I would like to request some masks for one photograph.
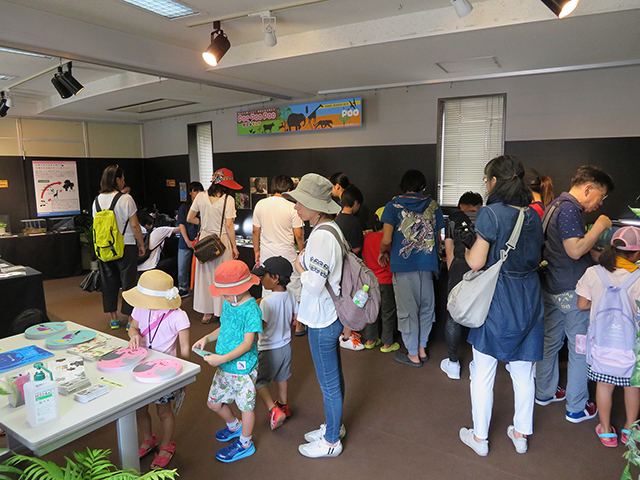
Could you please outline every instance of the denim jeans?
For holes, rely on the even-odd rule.
[[[308,328],[308,334],[310,348],[317,376],[323,396],[325,409],[325,419],[326,427],[325,440],[332,444],[338,442],[341,425],[345,387],[340,354],[339,337],[343,329],[341,322],[337,319],[331,325],[321,328]]]
[[[189,292],[190,288],[191,268],[192,261],[193,251],[192,249],[178,249],[178,255],[177,259],[178,265],[178,285],[180,290]]]
[[[574,413],[582,412],[589,398],[587,372],[586,355],[575,353],[575,334],[586,334],[589,323],[589,311],[582,311],[577,308],[577,294],[573,290],[558,294],[544,293],[545,312],[544,317],[545,335],[543,360],[537,363],[536,370],[536,397],[541,400],[547,400],[555,395],[559,378],[558,353],[564,342],[565,335],[567,337],[569,354],[567,373],[566,400],[566,411]]]

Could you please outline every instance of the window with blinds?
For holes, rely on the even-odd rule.
[[[211,184],[212,178],[214,172],[213,159],[212,124],[210,122],[196,125],[197,149],[199,171],[199,180],[206,190]]]
[[[474,191],[484,195],[486,191],[483,179],[485,165],[493,158],[504,153],[504,135],[506,94],[501,95],[447,99],[439,100],[438,170],[438,201],[443,206],[457,206],[460,196],[467,191]]]

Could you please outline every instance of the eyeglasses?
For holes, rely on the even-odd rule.
[[[602,203],[608,196],[607,192],[597,187],[594,186],[590,187],[601,192],[600,194],[599,203]]]

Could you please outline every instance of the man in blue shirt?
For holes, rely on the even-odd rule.
[[[426,346],[431,329],[435,320],[434,301],[433,276],[439,272],[438,255],[438,241],[439,231],[445,226],[442,212],[436,201],[423,193],[426,187],[426,178],[419,170],[409,170],[403,175],[400,186],[404,194],[394,198],[386,205],[381,220],[384,224],[383,233],[378,261],[382,267],[390,262],[397,308],[398,327],[409,354],[397,352],[395,358],[398,362],[419,368],[427,359]]]
[[[566,395],[566,419],[574,424],[593,418],[597,415],[597,406],[589,401],[586,356],[575,352],[576,335],[586,335],[589,323],[589,311],[580,311],[577,306],[576,284],[588,267],[593,264],[599,254],[592,250],[600,234],[611,228],[611,220],[602,214],[587,233],[583,214],[597,210],[614,187],[611,176],[596,167],[587,165],[579,168],[572,177],[570,192],[564,192],[547,207],[543,219],[543,228],[545,232],[545,247],[543,257],[549,264],[543,284],[545,308],[544,322],[545,328],[544,359],[537,364],[536,383],[536,404],[543,405],[564,400]],[[569,355],[566,391],[558,386],[558,352],[567,336]]]
[[[181,235],[179,240],[178,253],[178,283],[180,295],[183,298],[189,295],[190,290],[191,268],[193,252],[193,242],[198,234],[199,229],[199,225],[187,222],[186,219],[191,203],[199,193],[204,190],[202,184],[196,181],[190,183],[188,189],[191,202],[181,204],[178,210],[178,215],[177,222],[179,226]]]

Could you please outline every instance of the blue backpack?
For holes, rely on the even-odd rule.
[[[634,368],[636,358],[633,350],[635,344],[638,327],[634,310],[627,291],[640,277],[640,269],[634,270],[620,286],[614,286],[605,268],[601,266],[594,266],[595,270],[605,287],[605,291],[599,301],[595,309],[594,315],[589,327],[587,337],[587,362],[594,372],[617,377],[630,378]]]

